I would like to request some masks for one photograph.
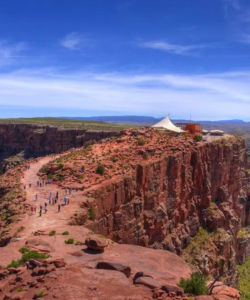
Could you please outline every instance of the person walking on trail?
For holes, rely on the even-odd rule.
[[[36,202],[38,200],[38,196],[39,195],[35,194],[34,199]]]
[[[44,206],[44,210],[46,214],[47,212],[47,202],[45,202]]]
[[[56,194],[56,198],[58,201],[59,194],[57,190]]]
[[[31,211],[31,215],[33,215],[33,206],[30,207]]]
[[[58,214],[60,212],[61,206],[62,205],[58,204]]]
[[[67,201],[67,196],[65,194],[64,199],[64,207],[66,205]]]
[[[49,204],[50,206],[51,204],[51,195],[52,197],[51,191],[48,198]]]
[[[40,209],[39,214],[40,218],[42,215],[42,205],[40,205]]]

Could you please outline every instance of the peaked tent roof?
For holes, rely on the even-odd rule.
[[[152,127],[160,128],[164,128],[170,131],[171,131],[175,132],[180,133],[184,131],[180,128],[174,125],[169,118],[170,117],[167,117],[165,118],[159,122],[153,125]]]

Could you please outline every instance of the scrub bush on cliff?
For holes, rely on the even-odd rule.
[[[193,139],[194,139],[195,142],[198,142],[202,141],[202,136],[200,135],[195,135]]]
[[[179,285],[182,289],[183,287],[184,292],[187,293],[195,295],[203,295],[208,294],[208,289],[206,283],[207,285],[208,278],[204,276],[200,273],[196,272],[197,273],[192,273],[191,278],[187,279],[181,278],[180,281]]]

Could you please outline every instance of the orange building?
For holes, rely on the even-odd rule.
[[[185,131],[192,135],[201,135],[201,125],[198,123],[177,123],[176,125],[180,127]]]

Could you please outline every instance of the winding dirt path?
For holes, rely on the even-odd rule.
[[[34,238],[34,233],[38,231],[43,231],[47,233],[52,230],[58,232],[62,232],[66,230],[70,230],[70,233],[76,235],[76,237],[80,237],[82,233],[86,232],[88,231],[81,226],[71,226],[68,224],[72,215],[79,210],[79,206],[83,198],[80,192],[71,191],[73,192],[67,195],[66,190],[60,188],[54,184],[48,184],[40,187],[36,184],[39,180],[38,173],[40,168],[56,158],[55,156],[45,156],[30,164],[30,168],[25,171],[21,182],[23,186],[26,186],[26,203],[36,208],[36,213],[32,214],[30,209],[22,218],[22,220],[15,225],[15,230],[23,226],[23,230],[18,234],[19,238],[17,240],[10,242],[6,247],[1,248],[0,265],[6,266],[12,259],[20,257],[19,249],[24,246],[25,241]],[[56,205],[49,205],[48,199],[51,192],[53,198],[56,194],[57,191],[59,195],[59,199]],[[57,243],[55,239],[54,240],[50,240],[53,247],[59,253],[62,251],[60,243]],[[66,194],[69,198],[69,204],[64,206],[64,202],[63,199]],[[39,216],[39,211],[40,205],[43,207],[42,216]],[[44,206],[47,202],[47,213],[45,213]],[[61,209],[58,213],[58,205],[61,204]],[[37,200],[35,200],[35,195],[37,195]]]

